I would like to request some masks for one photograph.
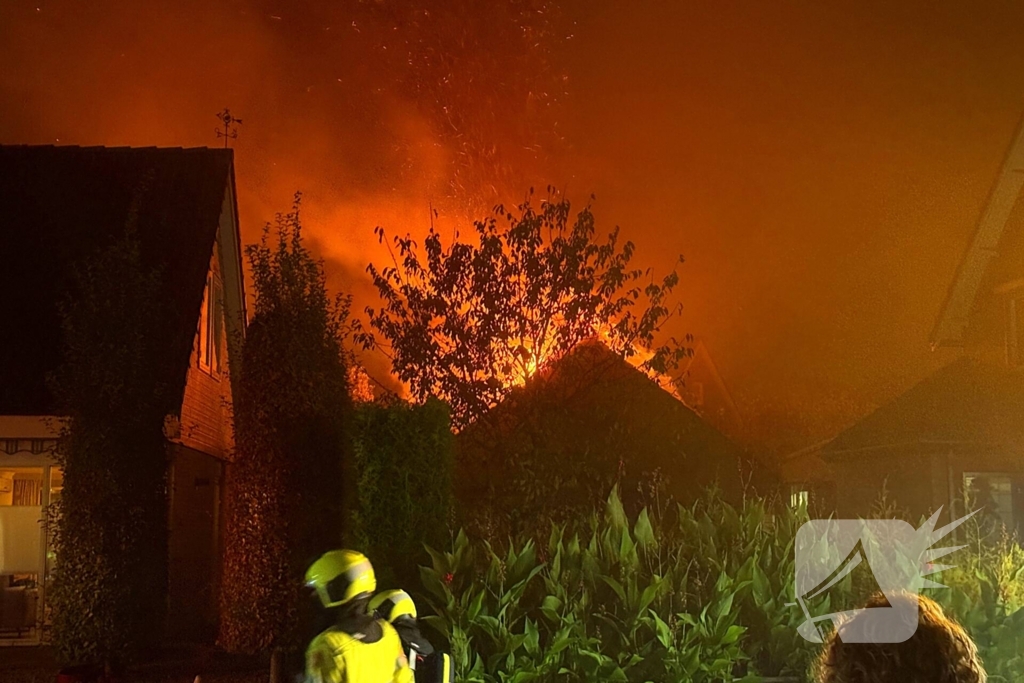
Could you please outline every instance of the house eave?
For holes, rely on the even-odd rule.
[[[50,439],[59,436],[61,417],[54,415],[30,415],[0,415],[0,438]]]
[[[1004,157],[998,174],[988,194],[970,241],[957,268],[943,301],[938,318],[929,337],[933,347],[946,345],[951,340],[960,343],[969,317],[973,308],[986,271],[990,263],[998,254],[998,248],[1008,220],[1024,184],[1024,117],[1021,118],[1011,144]]]
[[[984,448],[997,448],[1003,445],[995,442],[985,442],[973,440],[938,440],[918,439],[906,441],[878,444],[850,448],[834,449],[825,448],[822,452],[822,458],[827,461],[841,460],[851,456],[903,449],[914,447],[930,447],[943,446],[947,447],[970,446]]]

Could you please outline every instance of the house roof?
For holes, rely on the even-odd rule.
[[[841,433],[822,450],[826,460],[879,450],[919,445],[933,445],[995,447],[1024,445],[1024,381],[1020,373],[964,356],[936,372],[890,402]]]
[[[677,381],[685,381],[692,373],[697,371],[700,367],[704,367],[717,387],[721,396],[738,422],[742,423],[742,417],[734,401],[732,396],[717,367],[710,355],[703,340],[698,340],[691,356],[686,364]]]
[[[831,442],[824,439],[779,457],[776,463],[781,481],[788,483],[818,483],[829,482],[833,478],[828,466],[822,458],[822,450]]]
[[[489,443],[514,441],[515,435],[527,432],[560,444],[580,458],[613,442],[636,452],[622,454],[641,467],[652,471],[658,467],[667,474],[695,480],[687,482],[708,484],[718,473],[723,490],[730,490],[738,479],[737,463],[743,457],[740,449],[676,397],[601,342],[597,340],[581,343],[571,352],[553,363],[524,387],[517,388],[501,403],[458,434],[460,449],[475,464],[484,461]]]
[[[972,239],[959,265],[931,335],[932,346],[962,346],[969,319],[990,264],[1005,246],[1004,234],[1010,217],[1024,184],[1024,120],[1022,122],[1004,160],[998,177],[991,190]]]
[[[68,290],[77,263],[123,234],[133,200],[138,202],[137,226],[143,264],[162,271],[162,332],[160,339],[163,377],[156,377],[182,396],[208,269],[226,192],[232,182],[232,151],[219,149],[0,146],[0,330],[0,415],[55,414],[55,407],[45,377],[59,365],[62,340],[57,304]]]

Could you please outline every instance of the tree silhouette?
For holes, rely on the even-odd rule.
[[[295,651],[303,645],[299,625],[312,623],[299,612],[308,605],[300,593],[302,575],[311,559],[341,544],[345,497],[347,448],[344,427],[350,407],[341,338],[349,300],[329,297],[322,266],[305,247],[301,230],[298,194],[291,212],[277,217],[275,227],[266,227],[261,242],[245,247],[254,282],[254,311],[244,342],[235,405],[236,454],[228,480],[229,513],[227,521],[220,643],[230,650],[253,653],[275,648]]]
[[[674,269],[658,282],[649,272],[630,267],[635,245],[628,241],[620,245],[618,227],[602,241],[596,239],[595,219],[589,205],[573,216],[569,200],[550,194],[535,207],[532,193],[514,212],[498,206],[491,217],[474,223],[474,241],[461,240],[458,232],[448,246],[432,227],[423,244],[423,256],[411,236],[393,238],[392,265],[367,267],[383,303],[379,308],[367,307],[372,330],[356,335],[366,348],[379,348],[390,358],[396,377],[408,384],[416,400],[437,396],[449,401],[455,426],[463,427],[503,399],[514,385],[527,383],[543,365],[562,357],[582,341],[598,336],[612,349],[650,373],[665,373],[690,351],[673,339],[657,347],[654,341],[665,321],[682,307],[669,301],[679,279]],[[384,242],[386,234],[378,227],[377,238]]]

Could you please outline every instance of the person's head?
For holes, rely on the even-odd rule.
[[[976,646],[961,626],[946,616],[939,604],[924,596],[904,595],[887,600],[881,593],[867,601],[866,608],[882,608],[893,604],[893,600],[917,600],[918,626],[913,636],[901,643],[843,643],[838,636],[843,630],[833,631],[823,648],[815,666],[816,683],[986,683],[986,675],[978,656]],[[854,617],[848,625],[856,627],[855,620],[864,617],[862,613]]]
[[[376,581],[373,568],[368,559],[361,553],[350,550],[335,550],[324,554],[310,566],[306,573],[306,584],[315,591],[321,604],[325,609],[347,614],[366,612],[369,599],[376,587]]]
[[[414,601],[404,590],[389,590],[379,593],[370,600],[369,609],[380,618],[393,624],[416,620],[417,613]]]

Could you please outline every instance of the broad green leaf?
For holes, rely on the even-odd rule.
[[[607,501],[606,510],[606,516],[612,529],[621,531],[628,528],[627,523],[628,521],[618,491],[617,485],[613,489]]]
[[[656,636],[664,648],[669,649],[672,645],[672,637],[671,632],[666,622],[664,622],[652,609],[650,613],[655,623]]]
[[[600,577],[607,585],[611,587],[621,602],[625,603],[626,599],[625,591],[622,585],[615,579],[606,575],[601,575]]]
[[[468,619],[473,620],[477,618],[481,611],[485,594],[485,590],[481,589],[474,597],[467,610]]]
[[[721,643],[727,645],[737,642],[742,634],[747,630],[743,626],[734,625],[729,627]]]
[[[653,548],[656,544],[654,533],[646,507],[641,512],[634,527],[634,535],[638,544],[647,549]]]

